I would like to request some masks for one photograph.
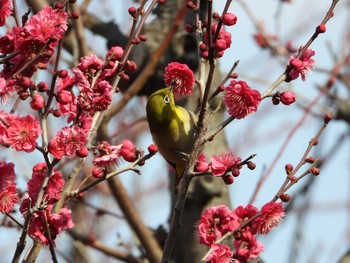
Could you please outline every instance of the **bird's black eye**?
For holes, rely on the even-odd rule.
[[[167,94],[165,97],[164,95],[164,101],[166,104],[170,103],[170,100]]]

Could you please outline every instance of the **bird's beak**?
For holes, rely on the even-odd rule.
[[[169,93],[172,93],[173,91],[173,85],[172,83],[169,87]]]

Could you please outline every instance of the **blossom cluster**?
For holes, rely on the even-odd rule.
[[[94,114],[105,110],[111,105],[113,92],[119,89],[110,84],[119,72],[123,81],[128,79],[126,73],[137,69],[135,62],[127,60],[124,64],[120,63],[125,51],[120,47],[112,47],[107,53],[103,61],[95,55],[91,55],[81,58],[80,63],[69,72],[65,69],[54,72],[53,84],[49,85],[43,81],[37,83],[31,79],[39,69],[47,69],[53,62],[55,51],[68,28],[68,19],[74,19],[74,14],[68,14],[60,3],[53,7],[46,7],[30,17],[28,15],[23,17],[23,26],[15,26],[9,29],[6,34],[0,37],[0,50],[3,65],[0,74],[0,103],[5,106],[16,94],[20,101],[27,101],[31,108],[39,113],[39,117],[64,117],[67,123],[51,138],[46,138],[48,134],[47,127],[43,127],[38,118],[32,114],[22,116],[0,110],[0,145],[29,153],[38,148],[45,157],[46,162],[35,164],[31,176],[27,184],[27,194],[21,201],[17,194],[14,167],[12,163],[0,162],[0,213],[10,213],[16,203],[20,202],[20,211],[25,219],[29,219],[28,234],[38,241],[46,245],[55,245],[55,237],[64,230],[73,227],[70,210],[65,206],[59,210],[54,209],[54,204],[59,201],[65,182],[60,171],[55,171],[52,164],[56,163],[66,156],[86,157],[90,151],[86,146]],[[93,163],[99,168],[118,163],[118,157],[133,163],[141,155],[141,151],[131,142],[125,139],[120,145],[114,146],[104,142],[99,143],[97,147],[99,152]],[[0,1],[0,26],[4,25],[12,12],[11,1]],[[42,146],[36,142],[45,129]],[[56,159],[50,163],[51,155]]]
[[[14,206],[19,200],[16,189],[16,176],[13,163],[9,163],[0,161],[0,212],[5,213],[10,213],[12,210]]]
[[[98,150],[99,154],[94,158],[93,163],[99,170],[99,168],[103,169],[111,165],[118,165],[121,157],[128,162],[133,162],[137,160],[141,154],[141,150],[135,147],[135,145],[129,140],[123,140],[121,144],[117,145],[110,145],[107,141],[103,141],[99,142],[96,148]],[[98,170],[95,169],[93,174],[101,175],[101,173],[97,173]],[[94,177],[99,177],[98,175]]]
[[[6,85],[1,87],[0,93],[1,101],[4,101],[4,96],[7,97],[16,92],[23,97],[28,94],[28,89],[31,84],[30,78],[36,72],[38,68],[45,69],[47,65],[54,53],[55,48],[67,29],[68,14],[63,9],[54,9],[50,7],[45,7],[39,12],[31,17],[24,26],[19,27],[15,26],[8,30],[6,34],[0,38],[0,51],[4,56],[8,55],[8,59],[6,59],[3,69],[0,73],[0,78],[6,80]],[[15,74],[16,78],[11,79]]]
[[[212,55],[216,58],[219,58],[223,56],[225,51],[231,46],[232,40],[232,35],[227,31],[225,29],[222,25],[218,24],[213,24],[210,29],[211,30],[207,29],[204,34],[204,42],[200,46],[201,56],[206,59],[209,58],[209,48],[211,44],[215,53]],[[228,26],[234,26],[237,22],[237,16],[231,13],[227,12],[221,17],[216,13],[213,14],[213,18],[222,22],[222,24]],[[212,43],[209,42],[211,38]]]
[[[216,177],[221,177],[225,184],[229,185],[234,182],[234,177],[238,177],[240,175],[240,171],[245,164],[250,170],[254,170],[256,167],[255,163],[251,161],[242,161],[242,158],[238,156],[232,152],[228,152],[220,156],[212,155],[209,164],[206,160],[204,153],[202,152],[198,157],[195,164],[194,170],[200,173],[204,173],[210,170],[212,175]]]
[[[264,245],[257,240],[256,235],[269,233],[272,229],[279,225],[284,215],[284,210],[281,203],[269,202],[263,206],[260,212],[254,205],[240,206],[233,210],[231,210],[224,205],[215,206],[204,211],[197,225],[199,239],[200,243],[210,247],[211,251],[205,262],[218,263],[226,263],[230,262],[245,263],[249,260],[257,258],[264,249]],[[220,243],[221,239],[229,235],[234,235],[234,240],[231,247],[225,244]],[[248,220],[252,220],[249,224],[245,224]]]
[[[28,230],[28,234],[40,242],[48,246],[50,241],[55,245],[54,240],[59,233],[66,229],[74,227],[71,217],[71,211],[67,208],[63,207],[58,213],[52,213],[53,204],[59,200],[64,185],[64,181],[60,172],[50,171],[48,169],[46,163],[38,163],[33,167],[32,176],[27,184],[28,196],[22,200],[20,207],[20,211],[25,218],[29,210],[31,210],[35,205],[38,198],[38,195],[41,190],[42,185],[46,177],[50,177],[48,183],[42,197],[46,205],[44,209],[33,214]],[[48,229],[50,233],[47,232]]]

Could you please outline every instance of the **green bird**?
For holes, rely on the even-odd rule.
[[[160,153],[167,162],[173,166],[176,172],[175,188],[176,188],[184,172],[187,160],[186,156],[190,153],[193,144],[195,129],[194,131],[194,126],[198,118],[194,113],[182,107],[175,104],[173,91],[171,87],[168,87],[155,92],[149,97],[146,108],[147,118],[152,136],[154,141],[157,146]]]

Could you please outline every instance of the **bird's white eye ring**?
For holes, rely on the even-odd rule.
[[[170,103],[170,100],[167,94],[165,97],[164,95],[164,101],[166,104]]]

